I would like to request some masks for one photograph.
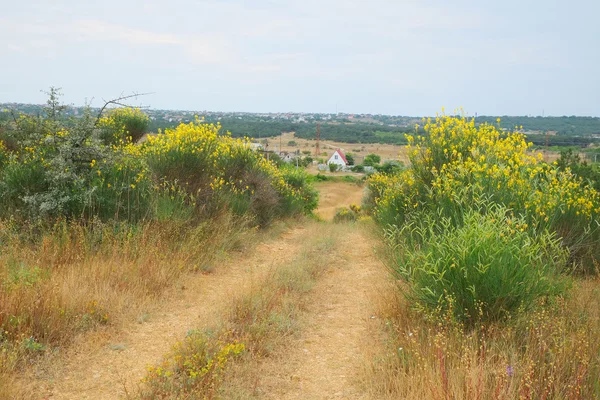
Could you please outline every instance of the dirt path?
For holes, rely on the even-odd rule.
[[[297,227],[285,233],[279,238],[259,245],[248,254],[234,255],[232,259],[217,268],[213,274],[195,276],[188,281],[177,296],[164,302],[159,308],[150,314],[147,321],[133,324],[116,336],[104,337],[101,332],[87,336],[85,341],[75,346],[59,359],[67,361],[53,367],[50,373],[30,382],[30,391],[37,398],[68,399],[118,399],[125,396],[126,391],[135,387],[143,377],[149,364],[157,364],[176,342],[184,337],[189,330],[213,325],[229,305],[233,295],[247,291],[271,270],[272,266],[294,257],[305,240],[303,227]]]
[[[218,325],[220,317],[231,307],[233,297],[250,291],[276,266],[291,262],[306,246],[313,231],[299,226],[274,239],[258,245],[246,254],[236,254],[211,274],[194,276],[175,295],[165,299],[144,321],[133,322],[117,335],[99,332],[87,335],[82,343],[75,344],[68,353],[57,356],[57,364],[37,376],[27,377],[31,398],[72,399],[118,399],[135,392],[136,387],[144,376],[148,365],[156,365],[189,330]],[[322,399],[339,398],[354,399],[369,398],[363,385],[357,384],[370,354],[382,344],[381,330],[375,315],[377,294],[389,283],[387,273],[374,254],[374,241],[361,224],[347,224],[339,227],[338,245],[332,249],[335,261],[307,296],[299,334],[283,351],[264,360],[258,360],[256,378],[250,397],[273,399]],[[363,191],[359,186],[338,182],[320,184],[322,202],[318,212],[324,217],[335,208],[359,202]]]
[[[321,182],[314,185],[320,192],[319,206],[315,213],[323,219],[327,221],[331,221],[335,214],[336,209],[339,208],[348,206],[352,204],[360,205],[363,197],[363,188],[360,186],[353,183],[343,182]]]
[[[381,345],[382,338],[378,321],[374,318],[378,293],[389,283],[386,271],[374,255],[372,239],[357,224],[348,225],[348,232],[340,242],[345,244],[336,249],[338,264],[332,267],[316,286],[309,300],[305,324],[302,335],[291,344],[286,352],[260,366],[262,378],[255,393],[260,393],[259,397],[274,399],[359,399],[370,397],[358,382],[366,362],[373,349]]]

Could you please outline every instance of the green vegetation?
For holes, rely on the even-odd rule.
[[[100,116],[93,116],[90,109],[78,118],[66,116],[57,90],[51,89],[49,102],[41,115],[33,116],[21,114],[2,123],[0,146],[0,245],[0,393],[8,386],[4,377],[47,351],[70,342],[78,333],[116,322],[137,307],[157,299],[184,274],[207,270],[220,254],[239,245],[241,236],[276,219],[311,213],[317,204],[317,195],[303,169],[277,166],[252,150],[246,140],[233,138],[219,127],[199,120],[170,129],[139,144],[135,142],[143,133],[149,119],[139,110],[114,110]]]
[[[569,170],[583,179],[583,183],[592,186],[596,191],[600,191],[600,170],[597,164],[589,165],[586,161],[582,161],[579,155],[574,153],[571,149],[561,152],[561,157],[556,163],[559,170],[564,171]]]
[[[388,242],[400,250],[393,270],[398,277],[411,283],[408,296],[418,306],[444,313],[454,313],[454,318],[472,325],[478,321],[490,321],[499,320],[531,308],[537,299],[564,293],[566,287],[565,280],[560,274],[566,263],[567,251],[559,245],[559,241],[547,232],[532,235],[521,228],[526,225],[525,220],[506,217],[509,213],[506,208],[480,204],[478,210],[466,209],[461,226],[455,226],[450,219],[426,213],[422,214],[416,213],[399,229],[389,229]],[[482,213],[483,208],[487,209],[487,213]]]
[[[397,127],[360,123],[355,124],[321,124],[321,139],[349,143],[371,143],[394,144],[407,144],[405,134],[415,132],[414,127]],[[315,139],[316,126],[312,124],[299,124],[295,130],[295,136],[300,138],[311,139]]]
[[[527,131],[539,131],[543,133],[550,131],[562,136],[587,136],[595,134],[600,134],[600,118],[596,117],[567,116],[555,117],[543,117],[539,116],[535,117],[519,116],[500,116],[500,128],[510,130],[517,128],[521,128]],[[499,117],[493,116],[479,116],[475,118],[476,124],[496,124]]]
[[[379,164],[381,160],[381,158],[379,155],[375,154],[367,154],[369,155],[365,156],[363,163],[363,165],[368,166],[375,166]]]
[[[383,390],[403,398],[439,397],[484,398],[598,398],[597,374],[600,370],[598,329],[600,320],[595,310],[586,304],[597,290],[597,280],[590,286],[577,273],[596,274],[600,255],[598,217],[600,210],[600,195],[592,186],[592,178],[585,181],[572,172],[569,165],[582,168],[576,158],[566,153],[556,164],[546,164],[527,152],[530,147],[521,133],[500,131],[493,125],[478,125],[471,118],[442,116],[425,122],[425,135],[408,137],[411,166],[396,173],[375,175],[368,180],[370,194],[364,203],[385,231],[385,242],[388,247],[390,268],[399,280],[398,289],[403,296],[390,306],[389,320],[392,356],[377,374]]]

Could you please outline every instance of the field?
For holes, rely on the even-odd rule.
[[[400,161],[405,164],[409,164],[409,160],[408,153],[404,145],[383,144],[373,143],[354,144],[325,140],[321,140],[320,148],[322,153],[327,153],[327,156],[321,154],[320,158],[326,159],[331,156],[338,147],[345,153],[350,153],[354,155],[357,163],[361,163],[365,156],[369,154],[376,154],[380,156],[382,161]],[[267,139],[269,143],[269,150],[279,150],[289,152],[293,152],[297,150],[304,151],[311,151],[311,156],[315,159],[315,140],[309,140],[295,137],[294,132],[290,132]],[[560,152],[549,150],[536,150],[533,152],[542,154],[543,160],[547,162],[555,162],[560,156]],[[314,165],[310,171],[316,175],[317,171]],[[291,146],[287,143],[291,141],[296,142],[296,146]]]
[[[320,158],[328,158],[337,148],[341,148],[345,153],[351,153],[357,156],[358,163],[367,155],[372,153],[380,155],[383,161],[388,160],[399,160],[404,162],[408,161],[405,149],[405,146],[385,144],[353,144],[337,142],[325,140],[321,140],[320,148],[322,153],[326,152],[328,156],[321,155]],[[273,150],[281,147],[282,151],[293,152],[297,150],[304,151],[311,151],[311,156],[314,157],[315,149],[315,141],[300,138],[296,138],[293,132],[289,132],[269,139],[269,149]],[[295,141],[298,146],[288,146],[289,141]]]
[[[380,154],[383,160],[401,159],[407,167],[387,174],[325,174],[325,178],[308,176],[316,171],[277,166],[251,150],[246,142],[218,133],[218,127],[198,120],[135,144],[130,135],[143,135],[148,119],[138,110],[121,110],[82,126],[27,118],[17,126],[0,149],[0,193],[5,205],[0,214],[0,399],[299,399],[337,398],[358,399],[600,399],[600,282],[598,273],[600,196],[595,188],[595,172],[574,159],[547,164],[518,133],[499,133],[494,126],[476,126],[466,118],[442,116],[423,127],[428,135],[409,139],[409,148],[386,145],[353,145],[322,141],[322,152],[340,148],[357,155]],[[269,141],[271,149],[314,151],[313,143],[285,134]],[[572,171],[589,172],[585,181]]]

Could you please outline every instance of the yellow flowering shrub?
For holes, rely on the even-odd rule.
[[[185,340],[176,344],[173,349],[172,356],[168,357],[158,366],[152,366],[148,368],[146,377],[142,381],[146,386],[147,393],[142,393],[141,398],[155,398],[165,396],[187,397],[199,393],[211,392],[218,386],[227,365],[231,360],[245,351],[245,345],[236,341],[231,341],[226,336],[216,342],[211,340],[205,335],[200,332],[195,332],[187,336]]]
[[[3,141],[1,139],[0,142],[0,172],[2,168],[5,165],[9,158],[8,150],[7,149]]]
[[[0,177],[0,196],[5,206],[2,211],[8,215],[26,218],[35,217],[99,217],[103,220],[114,219],[139,219],[148,215],[151,193],[151,182],[148,178],[142,159],[126,152],[120,147],[103,145],[97,136],[101,133],[89,115],[68,124],[60,120],[51,120],[23,115],[19,117],[11,134],[12,138],[19,138],[18,145],[6,162]]]
[[[178,182],[185,190],[196,198],[200,207],[209,208],[225,204],[236,212],[242,214],[248,212],[254,215],[263,224],[278,215],[312,211],[316,204],[316,198],[301,172],[293,172],[279,169],[260,154],[252,150],[247,139],[241,138],[232,138],[229,132],[222,133],[220,124],[208,124],[197,118],[194,122],[180,125],[174,129],[167,129],[164,134],[149,136],[147,141],[140,147],[134,146],[126,146],[129,153],[137,151],[144,157],[155,177],[169,183]]]
[[[127,142],[131,142],[135,143],[145,134],[149,124],[149,117],[142,111],[138,108],[124,107],[109,110],[98,122],[97,126],[101,131],[100,137],[105,144],[110,144]]]
[[[545,163],[529,151],[531,144],[526,142],[524,135],[518,132],[504,132],[489,124],[476,125],[472,118],[444,116],[425,120],[425,135],[407,135],[411,168],[397,175],[391,176],[377,175],[371,178],[369,185],[376,204],[376,213],[381,222],[403,224],[406,215],[414,209],[434,209],[459,223],[464,209],[482,200],[504,205],[514,214],[522,215],[527,221],[528,228],[538,230],[548,229],[557,232],[565,244],[574,251],[581,252],[583,243],[594,244],[597,228],[595,221],[600,211],[600,198],[598,192],[586,185],[568,170],[560,171],[553,165]]]

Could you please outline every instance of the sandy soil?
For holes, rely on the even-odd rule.
[[[376,298],[382,287],[388,285],[389,280],[385,269],[377,260],[373,252],[374,244],[371,238],[361,230],[359,224],[348,225],[348,231],[336,252],[339,263],[331,268],[326,275],[322,277],[310,296],[303,332],[282,354],[266,361],[261,367],[261,378],[256,390],[260,397],[271,399],[357,399],[371,398],[360,382],[365,365],[373,349],[383,347],[383,337],[376,316]]]
[[[121,333],[114,335],[99,332],[87,335],[84,341],[75,345],[41,376],[28,377],[29,382],[22,382],[34,398],[71,399],[119,399],[136,386],[144,376],[148,365],[158,364],[176,342],[184,337],[188,331],[214,325],[229,306],[233,297],[248,290],[261,281],[274,265],[293,259],[306,239],[303,227],[296,227],[274,240],[261,244],[246,254],[238,254],[223,265],[217,267],[213,274],[195,276],[182,287],[176,297],[165,301],[141,323],[134,322]]]
[[[343,182],[320,182],[315,185],[320,193],[319,206],[315,213],[323,219],[327,221],[331,221],[335,214],[336,209],[354,204],[360,205],[363,197],[363,187],[356,184]]]

